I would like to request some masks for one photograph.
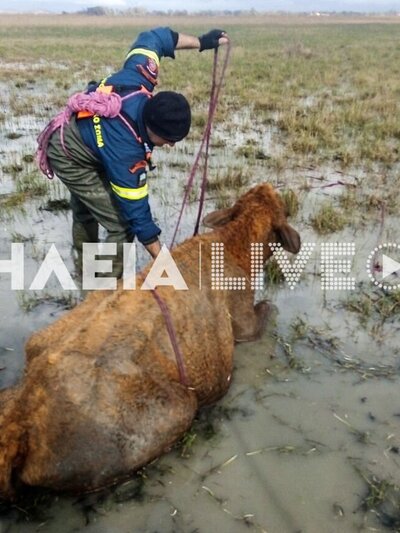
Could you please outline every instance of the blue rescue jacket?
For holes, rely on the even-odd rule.
[[[148,187],[146,178],[147,166],[147,156],[154,147],[148,138],[143,120],[143,107],[149,96],[144,92],[123,101],[122,114],[141,139],[136,138],[124,122],[119,118],[105,118],[96,115],[82,118],[77,114],[77,123],[83,140],[99,160],[111,185],[124,219],[129,223],[131,230],[144,245],[155,241],[161,232],[160,228],[154,223],[148,201]],[[152,92],[156,83],[161,56],[174,58],[177,34],[168,28],[157,28],[150,31],[141,33],[130,49],[122,69],[108,77],[99,84],[94,85],[88,90],[95,90],[99,86],[112,86],[114,91],[123,96],[138,90],[142,87]]]

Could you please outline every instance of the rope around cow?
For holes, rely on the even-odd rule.
[[[194,162],[186,185],[185,192],[175,229],[170,246],[172,249],[190,192],[193,187],[194,180],[204,148],[204,163],[201,183],[199,205],[194,231],[194,235],[197,235],[200,223],[204,202],[207,183],[208,158],[212,126],[215,113],[217,106],[222,85],[224,80],[229,59],[231,46],[229,41],[228,43],[219,78],[217,81],[218,55],[218,48],[215,49],[214,56],[211,88],[207,123],[203,135],[201,143]],[[167,305],[155,288],[151,291],[159,306],[164,319],[172,346],[174,351],[178,369],[180,382],[187,387],[190,385],[187,374],[182,352],[181,352],[170,312]]]

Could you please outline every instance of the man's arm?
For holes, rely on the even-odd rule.
[[[159,240],[157,238],[157,240],[153,242],[150,244],[144,245],[147,251],[149,252],[153,259],[155,259],[161,250],[161,245]]]
[[[211,30],[211,31],[199,37],[194,36],[180,33],[178,35],[178,40],[175,48],[176,50],[185,49],[200,49],[200,51],[207,49],[212,49],[218,47],[219,45],[226,44],[230,41],[226,33],[222,30]]]

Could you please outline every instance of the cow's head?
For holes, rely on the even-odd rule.
[[[256,186],[241,197],[233,207],[215,211],[207,215],[203,221],[204,226],[214,229],[223,228],[233,223],[236,232],[251,242],[263,242],[265,258],[266,260],[271,254],[268,243],[278,242],[282,244],[283,248],[292,253],[298,253],[301,245],[300,237],[297,231],[287,223],[285,208],[281,198],[269,183],[265,183]]]

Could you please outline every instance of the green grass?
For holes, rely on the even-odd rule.
[[[336,232],[341,230],[345,227],[347,220],[342,211],[336,208],[329,202],[324,202],[320,207],[315,215],[311,217],[310,221],[313,228],[316,232],[323,235]]]
[[[300,205],[298,196],[294,190],[290,189],[284,189],[280,194],[285,207],[286,216],[291,217],[295,217],[298,213]]]
[[[207,184],[207,190],[216,192],[231,191],[236,191],[248,185],[250,178],[248,171],[245,169],[231,168],[227,167],[229,168],[217,172],[214,178],[209,180]]]
[[[17,182],[16,187],[17,193],[21,193],[28,197],[40,196],[45,194],[48,190],[48,183],[45,177],[36,171],[34,172],[28,173],[20,177]]]
[[[237,149],[236,153],[239,157],[243,157],[248,160],[256,159],[259,160],[264,160],[269,158],[263,151],[251,142]]]
[[[252,183],[263,180],[275,183],[288,179],[286,174],[301,166],[327,165],[335,169],[365,168],[371,178],[367,187],[361,186],[355,191],[348,190],[339,201],[339,208],[323,205],[310,221],[316,232],[326,234],[343,228],[355,210],[371,213],[377,222],[382,215],[398,213],[398,201],[392,190],[370,190],[384,179],[372,180],[376,171],[383,174],[395,171],[399,159],[400,119],[399,99],[400,49],[398,38],[399,24],[354,24],[335,22],[327,24],[309,24],[296,18],[283,24],[267,18],[263,23],[256,18],[243,21],[228,18],[222,22],[233,42],[232,54],[215,119],[211,148],[212,156],[222,152],[229,157],[229,168],[210,167],[208,193],[218,208],[229,206],[237,195]],[[90,79],[99,79],[121,67],[127,50],[139,32],[156,24],[154,19],[143,20],[100,17],[29,17],[0,17],[0,50],[2,57],[0,80],[8,84],[12,114],[33,117],[38,123],[37,130],[64,105],[71,93],[84,88]],[[182,50],[176,53],[176,60],[162,59],[158,90],[177,90],[184,93],[192,103],[193,123],[190,138],[195,142],[200,138],[206,121],[213,53]],[[32,175],[33,154],[25,153],[13,163],[4,165],[3,170],[13,176],[17,185],[16,193],[1,202],[7,208],[23,204],[32,197],[47,194],[47,183]],[[159,19],[157,24],[170,24],[173,29],[197,35],[209,29],[209,18]],[[284,199],[290,216],[295,216],[300,206],[294,188]],[[17,130],[3,132],[18,149],[18,141],[11,140],[20,134]],[[170,166],[182,172],[187,161],[179,159]],[[175,151],[185,154],[188,145],[181,144]],[[267,132],[271,138],[271,146],[263,140]],[[23,164],[31,165],[23,172]],[[293,186],[286,180],[286,188]]]
[[[18,192],[12,193],[0,197],[0,204],[2,212],[1,211],[0,218],[2,219],[8,216],[10,211],[11,211],[18,207],[22,207],[26,199],[26,195],[22,192]]]
[[[399,24],[340,24],[302,24],[295,18],[293,24],[277,24],[267,19],[264,25],[257,18],[243,25],[228,18],[224,25],[233,41],[232,56],[216,120],[227,120],[232,113],[250,107],[250,125],[256,121],[278,128],[284,147],[284,155],[292,157],[307,156],[308,161],[328,161],[342,166],[380,164],[389,168],[399,160],[400,118],[399,99],[400,49],[398,38]],[[88,79],[98,79],[121,66],[126,52],[138,32],[155,24],[151,19],[138,26],[134,19],[96,20],[67,17],[54,24],[42,17],[42,23],[31,24],[29,18],[21,32],[21,23],[13,23],[11,19],[0,25],[1,56],[4,63],[0,73],[1,81],[13,79],[14,91],[33,80],[48,80],[49,116],[57,105],[62,105],[72,88],[86,86]],[[204,105],[208,97],[211,78],[212,54],[180,51],[176,55],[176,61],[163,60],[159,88],[183,91],[193,104],[195,130],[204,126]],[[197,35],[209,28],[209,19],[177,19],[156,21],[171,25],[174,29]],[[252,149],[244,147],[242,155],[250,161],[269,157],[257,145]],[[24,109],[35,110],[35,102],[30,99],[24,103],[13,102],[16,113],[23,113]],[[6,64],[23,63],[23,70]]]
[[[3,167],[3,173],[6,169],[7,173],[11,173],[15,181],[15,191],[4,195],[0,195],[0,202],[1,210],[0,217],[3,218],[9,216],[16,208],[23,209],[26,202],[35,197],[46,196],[49,190],[49,184],[45,177],[41,175],[38,171],[23,173],[24,168],[17,165],[16,163],[8,167]]]
[[[274,258],[270,258],[264,267],[264,279],[267,286],[279,284],[283,283],[285,279],[281,268],[278,263]]]

